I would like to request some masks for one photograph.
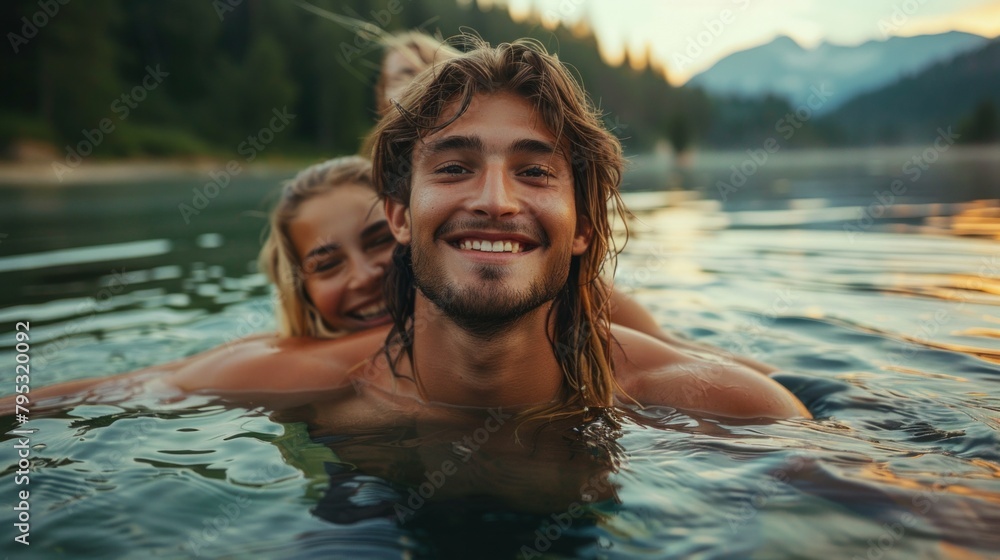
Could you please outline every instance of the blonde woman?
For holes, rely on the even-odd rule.
[[[228,369],[233,371],[231,386],[239,388],[241,376],[249,378],[274,375],[273,365],[255,358],[277,352],[307,353],[318,348],[317,339],[329,339],[387,324],[389,320],[383,303],[382,284],[395,241],[388,229],[383,208],[373,189],[370,161],[357,155],[333,159],[308,167],[283,186],[280,197],[270,216],[270,229],[260,254],[259,265],[274,285],[278,295],[276,307],[278,332],[257,334],[193,356],[111,377],[77,380],[31,390],[32,410],[57,409],[85,402],[116,402],[155,385],[160,374],[194,370],[205,373]],[[0,415],[13,414],[14,396],[0,399]],[[299,371],[294,374],[309,377],[309,372]],[[259,364],[260,368],[248,367],[245,363]]]
[[[346,156],[314,165],[302,171],[284,186],[280,199],[271,214],[269,234],[262,248],[259,261],[261,269],[275,286],[278,293],[277,315],[280,336],[331,338],[385,324],[389,321],[382,299],[382,281],[395,244],[387,225],[383,209],[372,187],[371,162],[359,156]]]

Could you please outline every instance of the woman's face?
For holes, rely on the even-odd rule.
[[[370,328],[391,322],[383,301],[383,279],[396,243],[387,224],[383,208],[372,189],[363,185],[342,185],[301,204],[297,215],[290,223],[288,229],[290,238],[302,267],[304,288],[309,297],[329,328],[349,332]]]

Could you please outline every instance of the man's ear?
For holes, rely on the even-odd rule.
[[[582,255],[588,248],[592,239],[594,230],[590,220],[583,216],[578,215],[575,234],[573,239],[572,252],[574,256]]]
[[[410,214],[408,206],[391,198],[387,197],[384,203],[384,209],[391,232],[396,239],[398,243],[405,245],[409,244],[411,240],[411,235]]]

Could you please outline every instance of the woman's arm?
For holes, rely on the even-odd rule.
[[[125,400],[142,390],[148,389],[172,396],[197,393],[209,394],[234,401],[273,408],[284,408],[314,401],[319,394],[335,393],[351,387],[349,372],[377,351],[385,337],[385,329],[373,329],[338,339],[282,338],[275,335],[249,337],[182,359],[132,372],[112,376],[71,381],[30,390],[27,408],[33,413],[83,404],[108,404]],[[0,398],[0,417],[15,414],[16,395]]]
[[[33,388],[26,394],[29,403],[21,404],[33,414],[84,404],[110,404],[127,398],[149,380],[155,379],[164,382],[163,388],[186,391],[190,388],[184,386],[186,380],[194,379],[191,385],[221,386],[225,388],[235,384],[235,376],[228,374],[251,367],[262,349],[271,349],[276,337],[272,334],[266,336],[256,335],[236,341],[184,358],[120,374],[67,381],[47,386]],[[0,398],[0,416],[15,415],[18,394]]]
[[[765,375],[775,372],[776,368],[749,358],[707,345],[685,340],[667,333],[660,327],[649,311],[632,298],[617,290],[613,290],[610,301],[611,321],[615,323],[649,335],[686,352],[701,353],[723,358],[742,365]]]
[[[113,395],[123,396],[121,390],[130,388],[149,377],[167,372],[178,366],[183,360],[173,362],[126,373],[108,376],[74,380],[47,386],[34,388],[23,394],[29,401],[20,405],[29,410],[32,416],[55,409],[62,409],[80,404],[101,402],[105,403],[114,401]],[[0,416],[10,416],[17,412],[18,394],[0,398]]]

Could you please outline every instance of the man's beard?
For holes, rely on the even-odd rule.
[[[449,318],[464,330],[479,338],[493,338],[516,323],[527,314],[549,301],[554,300],[566,283],[570,267],[570,256],[567,250],[564,254],[552,255],[548,269],[525,290],[515,290],[508,287],[505,281],[510,273],[501,265],[477,264],[476,271],[481,282],[478,286],[459,287],[447,279],[445,273],[430,253],[436,249],[423,250],[417,242],[411,244],[414,279],[417,288]]]

